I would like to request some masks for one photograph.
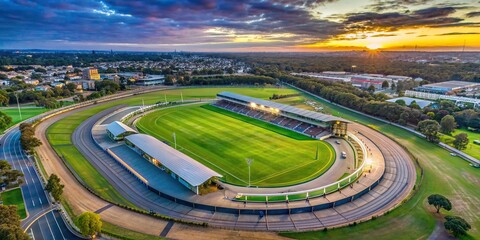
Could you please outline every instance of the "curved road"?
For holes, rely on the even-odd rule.
[[[34,166],[33,162],[24,152],[20,143],[20,138],[21,134],[18,127],[10,130],[4,135],[0,141],[1,146],[0,151],[0,157],[8,161],[14,169],[20,170],[24,175],[24,183],[21,187],[25,205],[28,215],[26,219],[22,220],[22,228],[34,239],[83,239],[78,237],[69,230],[59,212],[52,210],[52,206],[47,194],[44,190],[39,176]],[[51,211],[39,218],[37,220],[35,216],[46,211]]]
[[[150,192],[130,175],[121,173],[121,168],[110,164],[105,159],[111,158],[100,149],[93,142],[91,135],[91,129],[96,121],[114,111],[116,109],[111,109],[94,116],[82,123],[76,130],[72,138],[76,146],[121,194],[131,202],[145,209],[151,209],[166,215],[191,221],[207,222],[211,225],[238,229],[261,230],[296,230],[317,229],[329,226],[343,225],[353,221],[368,219],[373,215],[377,215],[389,209],[403,200],[413,187],[415,180],[415,168],[407,153],[394,142],[385,136],[369,128],[356,124],[351,124],[350,129],[358,131],[365,137],[376,143],[385,158],[386,174],[380,185],[367,194],[361,197],[362,201],[357,200],[331,209],[313,212],[285,215],[266,216],[258,220],[258,216],[206,212],[198,209],[193,209],[165,200]],[[65,191],[74,206],[80,209],[97,210],[109,205],[87,191],[74,179],[48,144],[45,137],[46,128],[62,117],[74,113],[70,112],[47,120],[39,125],[36,132],[45,144],[39,150],[39,155],[49,157],[45,164],[49,170],[58,174],[75,189],[72,193],[70,188]],[[127,223],[131,221],[133,213],[114,206],[108,208],[105,212],[119,211],[127,214],[116,215],[125,227],[132,229]],[[166,223],[162,221],[153,221],[147,216],[142,215],[137,217],[153,222],[158,222],[159,227]],[[147,229],[140,227],[135,229],[148,231]]]

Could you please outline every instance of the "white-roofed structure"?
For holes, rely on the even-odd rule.
[[[280,115],[313,125],[325,127],[330,127],[333,134],[337,136],[345,136],[347,132],[347,124],[350,121],[338,117],[308,110],[302,109],[288,105],[265,100],[228,92],[222,92],[217,94],[217,98],[246,106],[269,113]]]
[[[222,177],[223,176],[186,155],[153,137],[145,134],[135,134],[125,137],[125,143],[135,151],[150,162],[170,174],[172,177],[197,194],[199,194],[202,187],[209,184],[213,179]]]
[[[116,141],[123,140],[125,136],[129,136],[127,135],[138,133],[135,130],[119,121],[115,121],[107,125],[107,135],[112,139]]]

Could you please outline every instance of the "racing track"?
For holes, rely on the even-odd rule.
[[[284,215],[266,216],[260,219],[258,216],[221,213],[190,208],[159,197],[150,191],[143,185],[115,163],[107,154],[94,143],[91,134],[92,127],[101,118],[113,112],[120,107],[116,107],[95,115],[84,122],[76,129],[72,138],[74,144],[82,153],[99,171],[127,200],[144,209],[150,209],[162,214],[189,221],[202,222],[208,222],[210,226],[216,226],[226,228],[256,230],[306,230],[343,225],[356,221],[367,219],[374,215],[378,215],[390,209],[403,200],[413,188],[416,175],[415,168],[408,154],[397,144],[385,136],[369,128],[355,123],[349,126],[350,131],[359,131],[364,137],[364,141],[371,141],[370,144],[374,144],[379,148],[385,159],[386,174],[380,185],[359,199],[331,209],[305,213],[300,213]],[[64,165],[46,141],[45,132],[47,128],[61,117],[71,114],[67,113],[47,120],[37,126],[37,133],[44,143],[43,151],[60,164]],[[81,195],[84,199],[78,200],[86,203],[92,198],[99,199],[91,193]],[[126,222],[131,221],[130,214],[116,215]],[[368,202],[364,204],[358,204],[361,199]],[[151,222],[151,217],[145,216]],[[121,209],[115,206],[114,209]]]

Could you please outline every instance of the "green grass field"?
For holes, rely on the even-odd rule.
[[[4,108],[0,109],[0,111],[5,113],[11,117],[12,117],[12,122],[10,126],[16,125],[15,124],[45,112],[49,110],[45,108],[30,107],[28,108],[21,108],[21,112],[22,118],[20,118],[20,114],[17,108],[10,107],[12,108]]]
[[[333,164],[335,157],[334,149],[327,143],[323,141],[314,140],[308,137],[283,128],[208,105],[202,105],[182,106],[156,111],[145,116],[138,121],[137,126],[141,131],[162,140],[170,142],[173,147],[172,135],[174,131],[177,139],[177,146],[179,150],[226,177],[225,181],[237,185],[248,185],[248,168],[245,158],[255,159],[251,166],[251,184],[255,186],[271,187],[291,185],[307,181],[324,173]],[[319,147],[319,159],[315,160],[317,143]]]
[[[0,196],[0,200],[3,201],[3,205],[15,205],[17,208],[17,214],[19,215],[20,219],[24,219],[27,215],[25,206],[24,201],[22,196],[22,192],[20,188],[17,188],[3,192]]]
[[[478,144],[474,144],[473,141],[476,140],[480,140],[480,134],[479,132],[475,132],[469,131],[465,129],[457,129],[451,134],[453,135],[446,135],[442,134],[440,138],[441,141],[452,146],[453,146],[454,136],[461,133],[465,133],[467,134],[470,141],[471,142],[467,145],[466,149],[462,150],[464,152],[469,155],[478,159],[480,159],[480,145]]]
[[[295,90],[282,88],[227,88],[189,88],[160,91],[131,97],[104,104],[99,105],[64,118],[53,124],[47,130],[47,137],[49,142],[57,153],[64,158],[85,183],[99,195],[111,201],[132,206],[134,206],[121,196],[75,147],[71,141],[71,137],[75,129],[84,121],[97,113],[114,106],[122,104],[135,105],[142,105],[142,100],[147,104],[152,104],[163,101],[166,97],[168,101],[177,101],[181,99],[181,93],[184,99],[201,99],[214,98],[218,92],[225,91],[231,91],[242,94],[248,94],[255,97],[263,98],[267,98],[273,95],[273,93],[284,94],[288,94],[295,93]]]
[[[453,209],[446,214],[460,216],[468,221],[472,226],[468,236],[461,239],[480,239],[480,215],[476,213],[480,212],[480,191],[478,187],[480,183],[480,169],[470,167],[469,163],[458,157],[449,156],[449,152],[435,145],[404,130],[343,109],[321,100],[315,98],[328,113],[367,125],[394,139],[407,148],[415,156],[419,159],[421,165],[424,169],[424,178],[418,193],[410,200],[385,216],[355,226],[336,229],[330,229],[326,231],[314,231],[298,233],[284,233],[280,235],[297,239],[317,239],[321,238],[334,239],[427,239],[434,229],[438,217],[426,202],[426,198],[431,194],[438,193],[447,197],[452,201]],[[303,95],[307,99],[314,99],[308,96]]]

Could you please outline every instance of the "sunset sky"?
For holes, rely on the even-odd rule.
[[[262,0],[258,1],[210,0],[178,0],[152,1],[142,0],[96,1],[92,0],[40,1],[19,0],[15,1],[0,0],[0,49],[57,49],[100,50],[183,51],[312,51],[381,49],[386,50],[416,50],[433,51],[444,50],[461,51],[464,43],[467,51],[480,51],[480,0],[450,1],[422,0],[325,0],[321,1],[305,0]]]

